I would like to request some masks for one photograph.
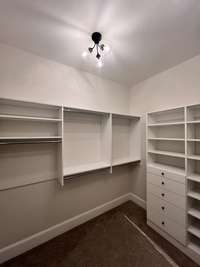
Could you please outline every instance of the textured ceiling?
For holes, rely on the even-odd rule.
[[[106,0],[58,0],[0,0],[0,41],[8,44],[56,61],[87,71],[129,86],[145,79],[157,73],[175,65],[200,53],[200,0]],[[103,35],[103,41],[111,47],[112,52],[104,56],[104,66],[100,69],[96,67],[96,63],[93,57],[89,56],[84,58],[80,55],[85,51],[90,44],[90,34],[94,31],[100,31]]]

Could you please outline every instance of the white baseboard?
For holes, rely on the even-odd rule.
[[[1,249],[0,250],[0,264],[35,247],[65,232],[94,218],[106,212],[111,209],[116,207],[129,200],[130,200],[130,194],[126,194],[106,203],[88,211],[67,220],[61,223],[44,230],[24,239],[17,242]]]
[[[110,210],[116,207],[129,200],[130,200],[137,204],[143,208],[147,207],[146,206],[145,201],[140,198],[133,193],[129,193],[124,195],[97,207],[67,220],[59,224],[53,226],[47,229],[37,233],[31,236],[17,242],[1,249],[0,250],[0,264],[27,251],[65,232],[70,230],[75,227],[84,223]]]
[[[129,200],[133,201],[135,203],[139,206],[143,208],[144,209],[146,209],[146,201],[139,197],[133,193],[129,193]]]

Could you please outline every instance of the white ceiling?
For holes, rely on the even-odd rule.
[[[200,0],[194,0],[93,0],[19,0],[0,0],[0,41],[34,53],[47,58],[93,73],[129,86],[145,79],[157,73],[175,65],[200,53]],[[91,44],[90,39],[90,34],[94,31],[100,31],[103,35],[103,41],[111,47],[113,53],[107,54],[104,58],[104,66],[100,69],[97,68],[93,57],[82,58],[81,54]]]

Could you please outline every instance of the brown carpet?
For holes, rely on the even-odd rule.
[[[119,207],[100,216],[91,221],[80,226],[40,246],[1,265],[1,267],[77,267],[151,267],[170,267],[172,266],[148,241],[143,235],[128,222],[124,215],[126,215],[157,243],[168,255],[174,259],[179,266],[184,267],[196,267],[197,265],[146,225],[145,211],[131,202],[127,202]]]

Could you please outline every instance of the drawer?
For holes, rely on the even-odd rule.
[[[169,179],[163,176],[164,177],[160,176],[150,173],[147,173],[147,180],[148,182],[161,187],[167,190],[168,191],[170,191],[180,195],[185,196],[186,194],[185,184],[182,184]]]
[[[177,207],[185,210],[186,208],[186,198],[177,194],[171,192],[166,190],[165,189],[147,182],[147,193],[150,193],[172,204]]]
[[[164,215],[164,218],[167,218],[185,227],[186,223],[186,215],[185,210],[178,208],[175,206],[164,200],[157,197],[150,193],[147,193],[147,209],[154,210]]]
[[[164,231],[168,233],[170,235],[175,239],[181,243],[185,245],[186,241],[186,231],[184,227],[179,224],[178,224],[167,218],[167,219],[160,213],[156,211],[150,210],[148,210],[147,213],[147,218],[156,225]]]
[[[185,184],[185,175],[183,175],[169,171],[165,169],[162,169],[150,166],[147,166],[147,172],[160,176],[162,176],[175,181],[181,183]]]

